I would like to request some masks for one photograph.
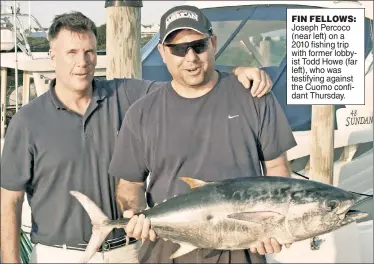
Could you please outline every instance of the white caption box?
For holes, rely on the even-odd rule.
[[[363,105],[365,101],[365,85],[364,28],[365,9],[287,9],[287,104],[300,105]]]

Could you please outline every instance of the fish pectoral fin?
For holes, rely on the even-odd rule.
[[[281,214],[276,212],[268,211],[259,211],[257,212],[247,212],[237,213],[231,214],[226,217],[230,218],[251,222],[262,224],[267,221],[278,222],[284,219],[284,215]]]
[[[189,177],[180,177],[180,179],[187,183],[190,187],[191,189],[194,188],[201,187],[209,183],[198,179],[196,179]]]
[[[170,257],[170,259],[173,259],[179,257],[188,253],[196,249],[197,249],[197,247],[188,243],[182,242],[181,241],[180,246]]]

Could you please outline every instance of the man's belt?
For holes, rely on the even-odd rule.
[[[97,252],[104,252],[109,251],[113,249],[128,245],[135,243],[138,240],[134,238],[124,237],[119,237],[121,238],[117,238],[105,241],[97,250]],[[64,245],[51,245],[54,247],[67,249],[72,250],[85,251],[88,244],[84,244],[70,245],[66,244]]]

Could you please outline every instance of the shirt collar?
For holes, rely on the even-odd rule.
[[[108,91],[101,81],[95,79],[94,78],[92,82],[93,86],[93,90],[92,99],[98,103],[105,99],[108,95]],[[50,81],[48,93],[48,94],[57,110],[58,109],[66,110],[66,106],[59,100],[55,92],[56,79],[54,79]]]

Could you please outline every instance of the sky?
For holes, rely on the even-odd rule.
[[[65,12],[74,11],[80,11],[91,19],[99,26],[106,22],[106,18],[105,1],[99,1],[31,1],[31,13],[39,22],[44,27],[49,27],[54,16]],[[146,1],[142,0],[143,6],[141,9],[141,24],[152,24],[156,23],[159,24],[159,20],[164,12],[174,6],[183,4],[187,1]],[[17,1],[20,5],[21,13],[29,13],[29,1],[23,1]],[[14,1],[2,1],[2,3],[13,5]]]

